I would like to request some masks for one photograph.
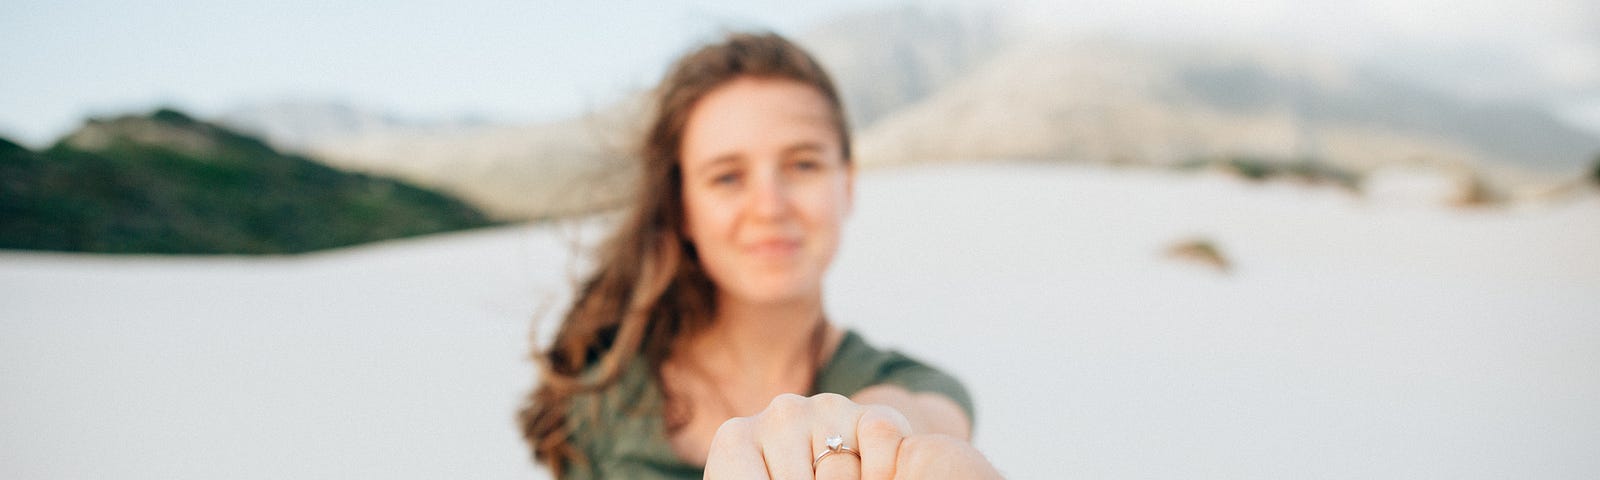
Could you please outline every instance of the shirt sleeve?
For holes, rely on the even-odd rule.
[[[976,421],[974,403],[967,389],[954,377],[914,358],[893,350],[880,350],[870,345],[852,330],[846,335],[834,357],[819,375],[816,386],[817,392],[831,392],[850,396],[870,386],[886,384],[898,386],[912,392],[921,393],[933,393],[945,396],[956,403],[974,425]]]
[[[974,407],[972,399],[965,387],[954,377],[898,352],[889,351],[880,371],[878,384],[888,384],[898,386],[912,392],[940,394],[955,402],[963,410],[970,422],[975,424]]]

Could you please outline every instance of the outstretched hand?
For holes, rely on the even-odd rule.
[[[777,396],[766,409],[754,416],[729,419],[719,428],[711,444],[705,475],[707,479],[755,479],[788,480],[803,479],[882,480],[936,478],[992,479],[1000,477],[987,460],[964,440],[945,435],[912,433],[910,421],[898,411],[885,405],[860,405],[841,395],[826,393],[810,397],[788,394]],[[841,449],[818,459],[828,449],[828,438],[835,436],[856,453]]]

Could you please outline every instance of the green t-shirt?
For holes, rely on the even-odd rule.
[[[646,360],[637,357],[622,373],[616,384],[600,393],[576,398],[567,415],[568,424],[573,426],[573,445],[587,457],[586,461],[569,464],[564,476],[568,479],[701,479],[704,467],[687,464],[672,451],[665,426],[662,395],[653,381]],[[942,394],[955,401],[971,419],[974,411],[971,399],[963,386],[954,378],[895,351],[880,350],[869,345],[855,331],[848,331],[828,362],[818,371],[811,394],[829,392],[850,396],[870,386],[888,384],[899,386],[913,392],[930,392]]]

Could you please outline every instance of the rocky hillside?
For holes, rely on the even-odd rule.
[[[588,212],[621,202],[632,183],[630,156],[643,125],[643,96],[633,100],[571,120],[520,126],[489,126],[427,130],[390,130],[371,132],[313,144],[307,151],[312,155],[342,169],[396,177],[447,192],[470,202],[499,219],[534,219]]]
[[[457,195],[500,219],[534,219],[588,212],[621,202],[632,184],[630,158],[644,123],[645,94],[641,93],[617,104],[565,121],[520,125],[489,125],[460,122],[432,125],[398,122],[391,116],[343,106],[298,104],[241,109],[226,115],[224,122],[266,137],[279,146],[299,150],[342,169],[392,176]],[[796,38],[827,64],[849,106],[851,125],[864,126],[936,92],[994,54],[1001,41],[990,18],[904,7],[841,18],[814,28]]]
[[[930,10],[926,7],[907,5],[901,7],[846,16],[815,26],[795,39],[826,65],[847,107],[850,124],[856,128],[865,128],[907,106],[936,93],[947,84],[960,78],[1001,50],[1006,41],[992,15],[982,11]]]
[[[361,136],[391,134],[423,134],[454,130],[468,130],[492,125],[488,121],[478,118],[461,118],[437,121],[426,121],[408,118],[376,109],[360,107],[346,103],[305,100],[285,100],[276,102],[261,102],[242,105],[227,111],[215,119],[216,123],[237,131],[247,132],[268,140],[274,147],[282,151],[303,152],[314,146]]]
[[[1276,49],[1271,45],[1149,44],[1113,40],[1017,41],[982,14],[906,7],[842,17],[796,36],[832,71],[849,108],[863,166],[994,159],[1093,162],[1169,166],[1246,158],[1253,162],[1314,162],[1313,167],[1357,174],[1391,166],[1431,168],[1472,184],[1485,177],[1498,188],[1536,190],[1577,177],[1600,148],[1600,137],[1570,128],[1536,105],[1475,103],[1339,61]],[[308,152],[340,168],[397,177],[455,194],[501,219],[532,219],[590,211],[620,202],[630,186],[629,159],[643,122],[644,93],[621,103],[566,121],[527,125],[448,125],[435,128],[363,128],[365,116],[328,116],[343,134],[318,136],[305,145]],[[272,134],[287,144],[307,138]]]
[[[1360,171],[1391,164],[1422,164],[1448,168],[1483,169],[1511,176],[1568,175],[1581,170],[1592,153],[1600,150],[1600,139],[1567,127],[1540,110],[1513,105],[1473,105],[1326,60],[1288,55],[1271,49],[1218,46],[1165,47],[1113,41],[1082,42],[1040,42],[1017,47],[935,95],[880,121],[861,135],[860,153],[867,163],[896,164],[954,159],[1042,159],[1167,165],[1216,156],[1294,159],[1313,158]]]
[[[296,253],[388,239],[489,225],[483,214],[458,200],[402,182],[337,170],[302,157],[280,153],[259,140],[167,109],[147,115],[92,120],[45,151],[34,152],[5,140],[0,145],[0,248],[127,253]]]

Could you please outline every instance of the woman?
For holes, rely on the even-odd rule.
[[[900,354],[877,350],[860,338],[829,323],[823,311],[822,280],[836,250],[853,198],[854,173],[844,112],[833,84],[813,58],[787,40],[772,34],[735,34],[683,57],[663,80],[642,150],[643,168],[635,205],[599,252],[597,269],[584,281],[550,348],[538,354],[542,373],[519,418],[535,457],[561,478],[915,478],[924,470],[946,479],[965,471],[975,477],[994,476],[992,468],[968,445],[973,407],[964,389],[952,378]]]

